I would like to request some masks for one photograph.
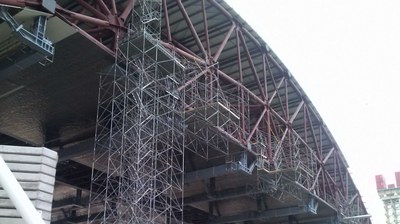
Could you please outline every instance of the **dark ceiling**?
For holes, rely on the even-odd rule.
[[[0,96],[0,131],[10,136],[0,138],[0,144],[6,144],[11,137],[31,145],[51,147],[57,145],[62,145],[94,135],[94,126],[96,118],[97,97],[100,72],[112,63],[111,57],[79,34],[75,34],[60,42],[56,46],[56,52],[53,63],[46,66],[36,64],[1,81]]]

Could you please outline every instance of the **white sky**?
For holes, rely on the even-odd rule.
[[[352,176],[362,195],[369,213],[373,216],[373,224],[385,223],[383,206],[376,193],[375,174],[384,174],[388,183],[394,183],[394,171],[400,171],[400,153],[397,153],[400,148],[400,102],[399,98],[400,82],[400,1],[395,0],[249,0],[226,0],[256,31],[268,44],[288,68],[310,98],[334,136],[349,163]]]

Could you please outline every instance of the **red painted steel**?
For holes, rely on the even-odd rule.
[[[263,46],[250,32],[238,24],[234,17],[216,0],[208,0],[209,4],[220,12],[232,24],[228,31],[216,46],[216,52],[211,52],[206,10],[205,1],[202,2],[204,29],[205,47],[181,0],[175,0],[195,43],[199,53],[195,53],[196,50],[184,46],[173,38],[169,21],[167,0],[163,0],[163,10],[166,23],[164,32],[167,40],[161,41],[162,45],[183,57],[204,67],[210,66],[210,60],[216,62],[223,53],[228,42],[232,39],[236,45],[236,55],[234,61],[238,62],[238,80],[234,79],[228,72],[216,67],[205,70],[180,88],[181,92],[193,82],[207,73],[206,71],[215,72],[219,78],[218,82],[229,84],[235,87],[238,96],[237,103],[240,114],[239,134],[230,132],[219,127],[215,127],[225,136],[239,145],[257,155],[261,153],[269,166],[267,171],[279,171],[274,159],[282,155],[287,150],[280,150],[274,144],[278,142],[278,146],[286,143],[290,144],[295,141],[302,146],[301,156],[307,156],[306,168],[312,170],[314,175],[312,180],[302,186],[312,194],[335,206],[342,204],[358,206],[361,200],[357,190],[350,192],[354,184],[347,169],[347,164],[339,152],[336,143],[303,93],[298,88],[287,71],[274,57],[267,46]],[[117,35],[123,35],[126,30],[124,23],[134,6],[133,2],[122,8],[115,5],[115,1],[111,1],[111,9],[101,0],[89,2],[78,0],[74,1],[87,10],[77,11],[57,6],[55,15],[61,18],[110,54],[114,54]],[[45,11],[40,5],[40,1],[8,0],[0,0],[0,4],[12,5],[22,7],[29,7],[39,10]],[[259,94],[254,93],[253,88],[244,82],[244,65],[241,54],[246,57],[248,66],[255,81],[255,87],[259,90]],[[258,142],[260,138],[264,138],[266,147],[258,151],[253,151],[245,143]],[[387,187],[382,175],[377,175],[376,179],[377,189],[383,189]],[[294,94],[299,99],[297,103],[289,102],[289,94]],[[396,172],[396,185],[400,186],[400,172]],[[298,118],[303,120],[299,127],[294,127],[294,123]],[[326,141],[330,142],[328,148],[323,150],[322,143]],[[255,61],[259,61],[263,64],[261,68],[256,66]],[[254,106],[258,106],[260,110],[254,112]],[[248,49],[255,44],[257,49]],[[294,150],[291,145],[288,150]],[[108,38],[112,41],[104,42]],[[236,35],[231,34],[236,30]]]
[[[236,24],[232,24],[231,27],[228,32],[225,36],[224,40],[223,41],[219,47],[216,53],[214,54],[213,59],[215,61],[217,61],[219,59],[220,55],[223,50],[223,49],[226,45],[227,42],[231,36],[236,26],[234,25]]]
[[[170,26],[170,22],[169,18],[168,9],[167,5],[166,0],[163,0],[162,3],[164,16],[165,20],[165,24],[167,36],[168,43],[171,43],[172,41],[171,31]]]
[[[205,38],[207,53],[207,57],[210,58],[211,56],[211,51],[209,38],[208,25],[208,19],[206,9],[206,0],[202,0],[202,11],[204,27],[205,34]]]
[[[198,47],[202,53],[204,57],[206,57],[208,56],[200,39],[195,28],[194,27],[192,22],[184,6],[181,1],[182,0],[176,0],[178,6],[189,28]],[[205,61],[207,61],[206,59]]]

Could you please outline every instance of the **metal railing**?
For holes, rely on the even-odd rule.
[[[45,16],[38,16],[35,20],[35,29],[33,33],[25,29],[22,24],[20,25],[9,13],[6,7],[0,5],[0,19],[4,20],[10,27],[15,33],[22,43],[36,50],[42,54],[46,57],[52,57],[54,54],[54,48],[53,43],[44,36],[44,34],[46,27],[47,20]]]

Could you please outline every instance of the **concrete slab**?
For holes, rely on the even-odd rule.
[[[46,193],[47,192],[33,191],[25,191],[29,199],[34,200],[40,200],[48,202],[52,202],[52,198],[53,198],[52,194]],[[7,199],[9,198],[7,192],[3,191],[5,190],[0,190],[0,198],[3,199]],[[1,212],[0,214],[1,216]]]
[[[28,147],[14,146],[4,145],[0,145],[0,154],[6,154],[25,155],[32,155],[43,156],[57,160],[58,158],[57,152],[54,151],[44,147]]]
[[[55,180],[56,168],[58,157],[57,153],[49,149],[41,147],[32,147],[6,146],[2,145],[0,148],[0,154],[27,195],[36,209],[42,214],[42,218],[48,223],[50,223]],[[9,198],[7,193],[0,187],[0,223],[24,223],[14,205]]]
[[[52,208],[52,204],[51,202],[47,202],[39,200],[32,200],[32,202],[35,208],[38,210],[44,211],[51,212]],[[0,208],[7,209],[16,209],[13,202],[9,199],[0,199]]]
[[[51,176],[55,176],[56,172],[56,170],[52,167],[42,164],[31,164],[13,163],[6,163],[10,170],[14,173],[14,172],[23,173],[38,173],[45,174]]]
[[[54,186],[53,185],[41,182],[21,182],[23,181],[19,182],[22,188],[26,191],[31,191],[36,190],[44,192],[51,194],[53,194],[54,190]]]
[[[6,163],[14,163],[12,162],[19,163],[38,164],[43,164],[47,165],[51,167],[56,167],[58,161],[52,158],[38,156],[26,155],[22,155],[6,154],[0,153]]]
[[[55,178],[54,176],[49,176],[44,174],[32,173],[29,174],[25,173],[17,173],[13,172],[14,175],[18,181],[31,182],[41,182],[46,183],[54,186]]]
[[[6,218],[0,217],[0,223],[9,224],[26,224],[22,218]]]
[[[17,218],[21,217],[19,213],[16,209],[8,209],[0,208],[0,213],[2,216],[3,217],[13,217]],[[41,212],[41,215],[44,220],[50,220],[51,218],[51,212],[42,211],[38,211]]]

